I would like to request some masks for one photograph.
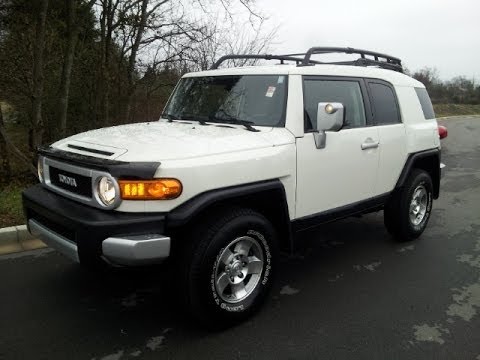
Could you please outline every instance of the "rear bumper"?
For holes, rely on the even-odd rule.
[[[86,258],[101,257],[112,263],[120,265],[139,265],[159,263],[165,260],[170,254],[171,238],[164,235],[165,217],[164,213],[123,213],[96,209],[64,198],[45,189],[40,184],[23,191],[23,204],[29,230],[35,236],[73,260],[79,262]]]

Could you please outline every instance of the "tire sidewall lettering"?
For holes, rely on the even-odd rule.
[[[272,258],[269,245],[262,234],[254,230],[249,230],[248,232],[247,230],[247,235],[252,235],[256,237],[261,242],[263,246],[262,250],[264,251],[266,259],[266,263],[262,276],[263,278],[260,283],[265,286],[268,283],[271,270],[271,266]]]
[[[217,293],[215,285],[215,271],[220,260],[220,256],[226,247],[222,247],[217,253],[215,260],[211,269],[210,282],[210,286],[213,302],[217,308],[227,312],[241,312],[247,310],[250,305],[254,302],[254,298],[256,297],[261,286],[264,286],[268,283],[270,274],[272,270],[272,255],[267,241],[266,240],[264,235],[258,231],[250,229],[245,234],[249,236],[254,237],[259,241],[266,260],[264,266],[262,273],[262,277],[258,283],[256,289],[245,299],[237,303],[233,303],[231,304],[223,301]]]

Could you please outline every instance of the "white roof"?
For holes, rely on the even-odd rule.
[[[279,65],[257,66],[251,66],[219,69],[196,72],[185,74],[184,77],[218,76],[227,75],[312,75],[335,76],[360,77],[379,79],[387,81],[396,86],[425,87],[422,83],[402,73],[396,71],[374,67],[370,67],[342,65],[317,64],[312,66]]]

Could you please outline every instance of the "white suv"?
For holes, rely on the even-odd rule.
[[[432,200],[438,198],[441,173],[439,133],[434,113],[425,86],[403,73],[399,59],[383,54],[348,48],[313,48],[302,55],[234,55],[223,57],[209,71],[185,74],[176,87],[159,121],[94,130],[66,138],[39,150],[39,184],[24,191],[23,200],[30,232],[77,262],[90,266],[108,263],[125,266],[158,263],[171,258],[184,299],[193,314],[214,324],[225,324],[245,318],[260,306],[267,293],[276,269],[279,249],[292,250],[296,233],[323,223],[358,214],[384,210],[386,228],[396,238],[403,241],[415,239],[424,231],[431,213]],[[238,58],[279,60],[281,64],[217,69],[222,61]],[[359,60],[328,63],[311,60],[312,55],[333,52],[359,55]]]

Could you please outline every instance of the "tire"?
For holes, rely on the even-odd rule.
[[[413,240],[419,237],[425,229],[428,223],[431,213],[433,198],[433,187],[431,178],[429,174],[423,170],[418,169],[414,169],[402,188],[395,192],[385,206],[384,213],[384,222],[388,231],[396,240],[404,242]]]
[[[189,246],[184,250],[183,259],[180,263],[183,270],[183,277],[180,281],[184,291],[182,291],[185,303],[193,316],[211,328],[224,328],[239,322],[251,316],[263,303],[272,285],[272,276],[278,254],[278,250],[275,231],[270,222],[262,215],[250,209],[231,208],[221,210],[211,213],[205,221],[198,222],[191,232],[189,238],[183,241],[190,241]]]

